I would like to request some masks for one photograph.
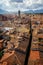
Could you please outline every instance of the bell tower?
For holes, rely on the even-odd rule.
[[[19,9],[18,12],[18,17],[20,18],[21,17],[20,14],[21,13]]]

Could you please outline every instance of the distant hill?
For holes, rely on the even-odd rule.
[[[32,13],[30,14],[39,13],[43,13],[43,9],[39,9],[41,10],[33,10],[35,11],[31,10],[25,11],[22,13]]]
[[[34,13],[43,13],[43,9],[39,9],[41,10],[35,10]]]
[[[4,14],[9,12],[1,9],[0,10],[0,14]]]
[[[25,11],[22,13],[34,13],[33,10],[27,10],[29,11]]]

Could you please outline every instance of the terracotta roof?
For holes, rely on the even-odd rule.
[[[40,59],[39,52],[40,51],[31,51],[30,54],[30,58],[31,60],[35,60]]]

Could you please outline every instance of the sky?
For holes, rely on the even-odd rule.
[[[32,11],[37,10],[43,9],[43,0],[0,0],[0,9],[10,12],[17,12],[19,10],[23,11],[34,10]]]

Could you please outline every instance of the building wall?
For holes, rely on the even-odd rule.
[[[5,16],[3,15],[2,15],[0,15],[0,21],[5,21],[9,19]]]

